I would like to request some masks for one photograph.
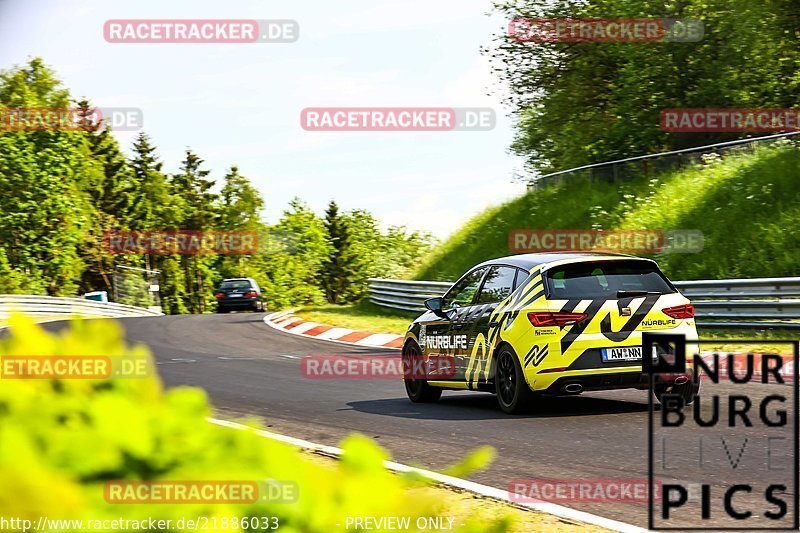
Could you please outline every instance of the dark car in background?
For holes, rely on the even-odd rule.
[[[251,278],[234,278],[223,280],[216,291],[215,296],[217,300],[217,313],[226,313],[233,310],[246,310],[258,312],[264,311],[265,307],[260,288],[256,281]]]

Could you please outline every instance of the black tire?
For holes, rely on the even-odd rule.
[[[500,351],[497,357],[495,371],[495,390],[498,403],[502,411],[509,414],[518,414],[527,410],[533,402],[535,395],[526,382],[519,359],[510,347],[505,346]]]
[[[654,396],[659,403],[663,403],[662,398],[666,395],[676,395],[682,398],[685,407],[692,404],[695,398],[699,393],[699,383],[694,383],[690,381],[680,385],[655,385],[654,390]]]
[[[217,311],[217,313],[221,313],[222,314],[227,313],[231,310],[224,308],[218,308]]]
[[[412,402],[417,403],[433,403],[438,401],[442,395],[443,389],[430,386],[426,380],[421,378],[415,379],[404,378],[404,383],[407,395]],[[413,341],[409,341],[404,347],[403,352],[403,367],[405,373],[407,368],[414,367],[406,360],[417,357],[422,357],[422,352],[417,343]]]

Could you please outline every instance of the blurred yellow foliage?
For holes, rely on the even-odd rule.
[[[347,516],[393,516],[412,517],[447,515],[446,507],[412,476],[398,476],[387,471],[382,464],[389,454],[370,439],[353,434],[340,444],[346,453],[334,468],[309,459],[296,449],[251,433],[208,423],[211,409],[203,390],[185,387],[165,391],[154,372],[149,377],[94,379],[0,379],[0,516],[36,520],[40,517],[89,519],[140,518],[173,519],[204,517],[278,517],[281,532],[326,532],[344,530]],[[113,480],[262,480],[294,481],[299,497],[291,503],[217,504],[108,504],[103,497],[104,483]],[[15,316],[10,320],[10,335],[0,341],[0,355],[145,357],[154,365],[147,347],[126,345],[119,324],[103,320],[77,320],[57,334],[47,333],[27,317]],[[491,458],[491,451],[482,450],[453,469],[463,475],[468,468],[483,468]],[[460,531],[504,530],[508,521],[500,517],[490,523],[473,521],[459,527]]]

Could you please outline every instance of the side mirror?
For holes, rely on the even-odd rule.
[[[424,301],[425,308],[431,311],[438,316],[442,318],[449,318],[442,308],[443,302],[443,297],[434,297]]]

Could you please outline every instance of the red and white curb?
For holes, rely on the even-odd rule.
[[[332,326],[304,320],[288,311],[269,314],[264,317],[264,322],[274,328],[288,333],[310,337],[322,340],[332,341],[360,346],[388,348],[402,348],[404,336],[395,334],[375,333]]]
[[[559,517],[571,521],[598,526],[614,531],[625,533],[639,533],[648,531],[640,527],[559,505],[543,501],[529,502],[519,502],[511,500],[508,491],[431,471],[414,467],[391,461],[384,461],[384,465],[388,470],[398,473],[406,473],[413,472],[441,485],[469,492],[487,498],[500,501],[517,507],[521,507]],[[314,453],[339,459],[344,451],[336,447],[319,444],[304,440],[268,431],[256,429],[245,425],[230,421],[208,418],[211,423],[239,430],[251,431],[260,436],[291,445]]]

